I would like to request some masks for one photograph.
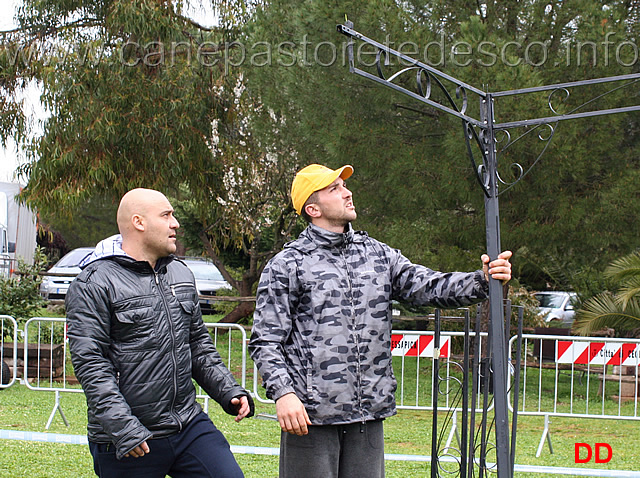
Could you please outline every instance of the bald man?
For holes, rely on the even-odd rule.
[[[87,397],[89,447],[94,460],[94,470],[99,477],[153,477],[178,476],[234,478],[243,476],[226,440],[197,403],[193,379],[237,421],[253,414],[253,402],[249,393],[239,385],[224,365],[202,320],[194,277],[186,265],[172,255],[176,250],[176,232],[179,226],[170,203],[162,193],[148,189],[133,189],[122,197],[117,214],[117,222],[120,233],[101,242],[83,266],[83,272],[72,282],[66,297],[68,331],[73,367]]]

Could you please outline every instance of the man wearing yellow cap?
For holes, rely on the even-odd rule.
[[[482,255],[483,271],[442,273],[411,262],[398,251],[352,228],[351,223],[357,216],[352,196],[344,181],[354,173],[349,165],[335,170],[313,163],[298,172],[292,184],[291,193],[294,209],[310,223],[298,239],[289,243],[266,266],[259,283],[253,329],[249,349],[263,379],[268,397],[275,399],[277,417],[281,427],[280,478],[376,478],[384,476],[383,420],[396,413],[395,397],[396,381],[393,375],[391,349],[391,301],[396,299],[443,308],[466,306],[486,299],[488,294],[488,275],[505,282],[511,278],[510,251],[505,251],[491,263],[487,255]]]

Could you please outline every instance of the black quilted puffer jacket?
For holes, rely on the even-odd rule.
[[[113,255],[90,263],[71,284],[66,299],[69,341],[74,370],[86,395],[88,406],[88,437],[92,442],[114,444],[119,459],[146,439],[170,435],[178,432],[201,411],[192,378],[231,415],[238,414],[230,402],[233,397],[247,396],[253,408],[250,395],[236,381],[223,363],[202,320],[193,275],[185,264],[170,257],[161,259],[153,270],[148,262],[139,262],[123,255]]]

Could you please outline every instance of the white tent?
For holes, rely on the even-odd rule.
[[[5,194],[0,195],[0,228],[5,228],[7,237],[8,247],[8,251],[1,251],[6,258],[6,253],[12,261],[11,268],[17,267],[17,260],[21,259],[29,264],[33,263],[37,234],[36,214],[26,206],[18,203],[15,197],[20,193],[22,186],[16,183],[0,182],[0,192]],[[5,224],[1,224],[6,216]]]

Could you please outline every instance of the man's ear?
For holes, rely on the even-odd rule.
[[[304,209],[308,216],[312,218],[317,218],[321,216],[321,212],[319,207],[314,203],[310,203],[306,205]]]
[[[141,215],[135,214],[134,214],[131,219],[132,224],[135,230],[144,231],[145,228],[144,219]]]

